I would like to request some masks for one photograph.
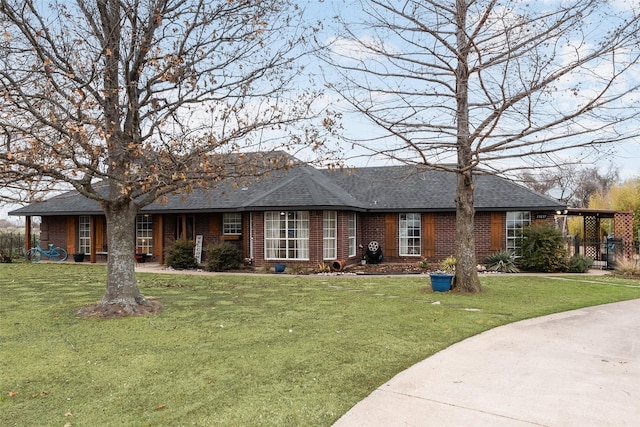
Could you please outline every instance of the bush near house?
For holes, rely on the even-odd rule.
[[[167,251],[166,258],[166,266],[176,269],[190,269],[197,268],[198,265],[194,256],[194,243],[186,240],[177,240],[171,248]]]
[[[591,267],[594,261],[591,258],[580,255],[575,255],[568,259],[567,267],[567,271],[573,273],[584,273],[588,271]]]
[[[207,252],[207,271],[223,271],[236,270],[241,267],[243,258],[242,255],[242,251],[234,245],[224,242],[226,243],[217,244],[209,246]]]
[[[520,257],[517,260],[518,267],[524,270],[544,272],[561,272],[567,270],[567,253],[564,247],[562,233],[551,224],[535,224],[531,226],[523,228],[519,240],[519,253]]]

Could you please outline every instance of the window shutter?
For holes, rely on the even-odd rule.
[[[389,213],[385,217],[385,247],[382,248],[384,256],[397,256],[397,243],[398,239],[397,230],[397,214]]]
[[[503,217],[503,212],[491,212],[491,221],[490,251],[495,252],[500,251],[504,249],[504,245],[503,232],[504,228]]]
[[[222,215],[220,214],[213,214],[210,218],[210,231],[212,236],[220,236],[222,233]]]
[[[71,217],[71,216],[67,218],[67,241],[66,248],[69,254],[72,254],[76,252],[76,223],[77,217]]]
[[[435,213],[423,213],[422,216],[423,250],[423,256],[426,258],[431,258],[435,257],[435,241],[436,243],[435,234]]]
[[[95,230],[94,234],[95,236],[95,242],[92,242],[93,246],[95,250],[100,252],[105,250],[104,238],[105,234],[105,217],[101,216],[93,216],[92,219],[93,226]]]

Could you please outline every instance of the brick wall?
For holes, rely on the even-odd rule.
[[[323,211],[309,211],[309,263],[314,266],[323,261]],[[301,261],[287,260],[287,263],[294,263],[303,265],[308,263]]]
[[[69,246],[69,242],[67,242],[67,216],[52,216],[48,217],[42,217],[42,220],[40,228],[40,245],[44,250],[48,249],[48,244],[52,243],[56,246],[63,247],[66,251]]]
[[[384,259],[388,259],[388,257],[392,257],[396,254],[389,254],[384,250],[387,246],[385,231],[385,214],[358,214],[357,219],[357,241],[358,249],[357,253],[358,259],[362,259],[366,251],[367,245],[372,241],[377,241],[382,249]],[[363,249],[358,248],[362,244]]]
[[[437,213],[435,219],[436,249],[435,254],[436,261],[439,261],[449,256],[455,256],[455,242],[456,220],[455,213]]]
[[[358,213],[356,217],[357,232],[356,237],[356,256],[348,258],[348,226],[349,212],[337,211],[337,259],[346,261],[347,265],[359,263],[365,253],[368,243],[375,240],[380,244],[384,257],[383,262],[419,262],[424,256],[399,256],[398,231],[398,215],[381,213]],[[244,226],[242,235],[229,237],[222,234],[222,213],[193,215],[195,235],[203,235],[203,260],[206,260],[206,250],[210,245],[226,241],[242,249],[245,259],[250,257],[250,244],[253,243],[253,265],[258,268],[266,264],[273,265],[274,261],[264,261],[264,212],[243,213]],[[455,254],[455,213],[435,213],[435,256],[430,261],[436,262]],[[288,264],[314,268],[323,261],[323,210],[309,211],[310,234],[309,239],[309,261],[286,260]],[[41,243],[44,249],[49,242],[67,249],[68,225],[67,217],[42,217],[41,232]],[[492,236],[492,214],[488,212],[478,212],[475,219],[476,227],[475,233],[477,258],[480,262],[494,251],[491,246]],[[176,237],[178,215],[164,215],[162,223],[163,236],[154,236],[155,239],[162,239],[164,250],[172,247]],[[541,222],[554,222],[553,212],[532,212],[532,219]],[[498,225],[500,235],[493,239],[505,244],[505,235],[504,214],[500,224],[494,224],[494,234]],[[623,229],[632,218],[629,213],[616,218]],[[385,221],[396,221],[394,236],[385,236],[385,230],[390,229]],[[249,227],[249,215],[253,222]],[[538,213],[540,218],[535,219]]]
[[[492,231],[491,228],[491,213],[487,212],[476,212],[475,217],[475,233],[476,255],[478,262],[482,263],[486,257],[492,253],[491,246]],[[506,226],[503,221],[501,237],[505,232]],[[506,236],[501,239],[502,247],[505,247]]]
[[[253,241],[253,252],[254,257],[253,259],[254,265],[258,267],[264,265],[264,256],[265,252],[264,241],[264,212],[255,212],[251,214],[253,219],[253,224],[252,228],[253,234],[251,237]],[[247,251],[247,257],[249,254]]]

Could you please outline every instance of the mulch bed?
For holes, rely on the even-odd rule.
[[[429,271],[422,268],[416,263],[412,264],[390,263],[382,263],[380,264],[371,264],[352,266],[345,269],[346,272],[360,274],[421,274],[426,273]]]

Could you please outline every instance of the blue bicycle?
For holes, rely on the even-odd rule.
[[[63,261],[67,259],[68,255],[67,251],[63,248],[59,247],[54,247],[55,244],[49,243],[49,250],[45,250],[40,247],[39,240],[36,244],[36,246],[28,250],[25,254],[25,260],[32,262],[40,262],[43,256],[48,257],[51,261],[59,262]]]

